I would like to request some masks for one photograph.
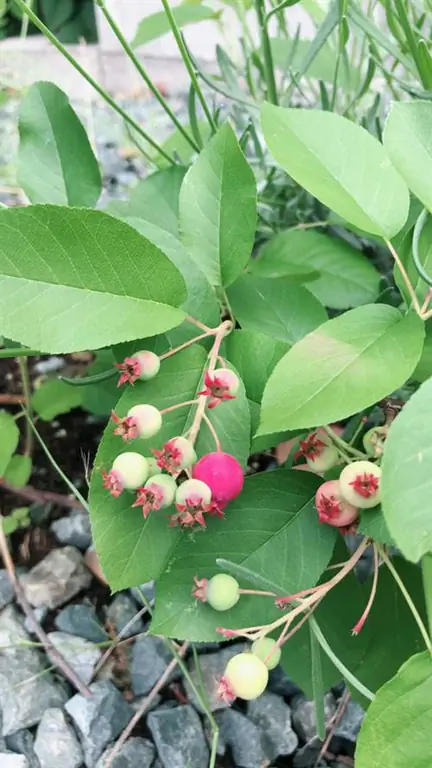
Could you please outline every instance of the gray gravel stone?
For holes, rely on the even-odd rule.
[[[292,716],[292,720],[294,728],[301,739],[307,742],[311,741],[317,735],[316,724],[316,715],[314,702],[303,697],[298,696],[291,702]],[[324,699],[325,720],[327,724],[336,712],[336,703],[332,693],[326,693]]]
[[[80,603],[67,606],[55,617],[54,622],[57,629],[68,634],[84,638],[95,643],[100,643],[107,640],[108,636],[98,619],[92,606],[84,603]]]
[[[216,714],[216,719],[220,727],[220,735],[224,742],[231,747],[233,758],[236,765],[242,768],[263,768],[270,764],[269,756],[266,752],[263,745],[260,729],[250,720],[241,713],[232,709],[227,709]]]
[[[48,613],[49,609],[45,606],[41,606],[33,609],[33,612],[36,620],[39,624],[43,624]],[[25,617],[24,623],[24,627],[29,634],[34,634],[34,625],[32,621],[30,621],[28,617]]]
[[[365,715],[365,711],[363,709],[357,702],[350,700],[341,720],[334,734],[335,736],[346,740],[352,743],[355,743]]]
[[[46,710],[38,727],[35,742],[35,751],[39,759],[41,768],[79,768],[83,761],[83,753],[73,727],[68,723],[62,710],[51,708]]]
[[[65,708],[73,720],[79,734],[84,753],[84,761],[87,768],[93,768],[107,745],[115,739],[133,716],[134,711],[110,681],[93,683],[90,687],[93,696],[87,698],[78,693],[66,703]]]
[[[222,675],[229,660],[244,649],[244,644],[237,644],[232,646],[228,646],[215,653],[206,654],[199,657],[200,668],[210,707],[214,711],[227,708],[229,705],[222,700],[217,694],[217,681]],[[195,694],[188,681],[185,679],[185,687],[189,700],[198,711],[204,712]],[[195,667],[194,660],[190,659],[188,666],[192,680],[195,684],[199,683],[199,678]]]
[[[145,637],[141,637],[134,643],[131,670],[132,684],[132,688],[136,696],[146,695],[164,672],[172,659],[172,654],[165,644],[160,638],[149,635]],[[181,678],[181,671],[176,667],[168,680],[171,681]]]
[[[34,607],[47,606],[52,609],[57,607],[68,601],[80,591],[88,587],[91,581],[91,573],[86,569],[81,553],[74,547],[68,546],[61,549],[54,549],[39,563],[26,574],[22,575],[20,580],[27,599]]]
[[[290,708],[281,697],[271,693],[265,693],[258,698],[249,703],[247,712],[250,720],[256,724],[262,733],[262,740],[266,752],[272,760],[280,755],[289,755],[293,753],[298,745],[298,738],[291,725],[291,712]]]
[[[0,753],[0,764],[1,768],[30,768],[27,758],[23,755],[14,754],[10,753]]]
[[[135,601],[126,593],[121,593],[116,595],[106,611],[107,618],[114,626],[117,634],[122,634],[122,638],[127,638],[144,631],[144,623],[141,617],[134,620],[128,630],[123,634],[123,629],[137,616],[138,610]]]
[[[267,689],[271,692],[284,697],[290,700],[293,696],[302,694],[301,690],[286,674],[281,665],[278,665],[276,668],[270,671]]]
[[[51,524],[50,529],[58,540],[63,544],[67,545],[71,545],[83,551],[87,549],[91,546],[92,542],[90,519],[88,513],[80,510],[72,509],[68,516],[60,518]]]
[[[111,764],[111,768],[150,768],[154,765],[153,762],[155,754],[155,749],[152,743],[146,739],[138,737],[132,737],[126,741],[120,751]],[[107,761],[112,751],[113,747],[109,747],[97,762],[96,768],[106,768]]]
[[[20,641],[29,641],[30,637],[25,630],[20,615],[11,604],[0,615],[0,646],[4,646],[0,655],[0,708],[3,718],[3,736],[8,736],[18,730],[36,725],[47,708],[61,706],[67,697],[61,687],[55,684],[52,675],[48,673],[41,674],[47,667],[46,659],[35,648],[19,646]]]
[[[11,751],[23,755],[27,758],[29,764],[29,768],[41,768],[38,758],[34,750],[34,739],[32,733],[26,729],[22,729],[6,737],[6,747]]]
[[[137,603],[140,608],[144,607],[140,592],[142,592],[144,596],[152,606],[155,599],[155,582],[156,581],[152,580],[143,584],[138,587],[134,587],[130,589],[130,593]]]
[[[101,657],[101,650],[91,642],[83,638],[68,634],[64,632],[56,631],[48,634],[49,639],[53,645],[64,657],[81,680],[86,684],[90,682],[92,677],[94,668]],[[48,656],[53,660],[49,652]]]
[[[149,714],[147,723],[154,739],[163,768],[203,768],[208,765],[209,752],[200,719],[193,707],[187,705],[168,709],[159,709]]]
[[[14,591],[11,583],[6,569],[0,569],[0,611],[7,605],[12,602],[14,595]]]

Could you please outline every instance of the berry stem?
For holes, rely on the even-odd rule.
[[[216,367],[219,351],[224,337],[232,331],[233,327],[233,323],[230,321],[224,321],[218,328],[215,335],[213,346],[210,352],[208,366],[207,370],[209,374],[213,373]],[[207,401],[207,395],[200,395],[199,400],[194,419],[189,432],[189,439],[192,444],[194,444],[197,438],[205,410]]]
[[[369,598],[365,609],[361,617],[352,630],[352,635],[358,635],[362,629],[367,619],[373,604],[376,594],[378,582],[379,568],[379,557],[376,545],[374,543],[373,547],[374,565],[373,582]]]
[[[432,298],[432,288],[429,288],[427,292],[423,303],[420,310],[421,315],[423,316],[426,312],[428,308],[430,302]]]
[[[432,641],[420,615],[410,595],[397,571],[387,553],[385,548],[376,544],[379,553],[381,558],[386,565],[399,587],[416,622],[425,643],[427,649],[432,655]]]
[[[222,450],[220,441],[215,428],[210,419],[205,412],[201,415],[204,421],[207,425],[213,437],[216,447],[217,451],[221,451]]]
[[[257,595],[260,596],[276,597],[276,594],[274,592],[257,590],[249,589],[244,589],[240,588],[238,591],[239,594]]]
[[[198,327],[201,330],[210,333],[214,330],[194,318],[191,316],[187,315],[184,320]]]
[[[396,250],[390,241],[386,239],[386,244],[394,260],[398,267],[411,299],[414,308],[417,314],[421,315],[420,305],[415,291],[407,272]]]
[[[322,598],[320,598],[307,612],[293,628],[288,632],[288,630],[291,624],[291,621],[287,623],[280,636],[277,641],[277,645],[280,647],[288,641],[310,618],[312,614],[321,602]]]
[[[186,401],[174,405],[164,409],[160,411],[160,414],[163,415],[178,409],[182,407],[193,405],[198,403],[197,399],[194,400]]]
[[[199,341],[209,337],[210,336],[215,335],[216,331],[211,329],[198,336],[193,338],[182,344],[159,356],[159,359],[162,360],[166,359],[174,355],[180,351],[194,344]]]
[[[347,442],[337,435],[331,427],[327,425],[321,427],[331,439],[337,447],[348,454],[352,454],[352,456],[363,459],[367,458],[363,452],[359,451],[351,446]]]

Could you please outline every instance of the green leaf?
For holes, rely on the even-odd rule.
[[[170,32],[171,28],[165,12],[161,11],[145,17],[139,24],[136,33],[130,45],[134,48],[146,44]],[[187,25],[203,21],[212,20],[219,18],[220,12],[216,12],[207,6],[195,3],[191,4],[184,3],[171,9],[177,24],[181,28]]]
[[[430,738],[430,726],[432,711],[432,660],[429,652],[423,652],[412,657],[404,664],[395,676],[378,691],[374,701],[370,706],[359,736],[356,751],[356,768],[368,768],[372,765],[376,768],[405,768],[408,764],[414,768],[421,768],[432,763],[432,748]]]
[[[180,194],[180,227],[183,243],[196,264],[200,267],[211,284],[226,286],[233,282],[242,271],[250,256],[254,242],[256,221],[256,184],[254,175],[241,150],[232,128],[226,123],[220,127],[217,133],[206,146],[186,175]]]
[[[3,476],[10,461],[17,447],[19,439],[19,430],[15,421],[11,415],[4,410],[0,410],[0,477]]]
[[[239,373],[245,386],[247,396],[256,403],[260,403],[266,383],[274,367],[287,350],[287,344],[251,330],[235,330],[228,338],[226,342],[226,356]]]
[[[416,563],[424,553],[432,551],[432,519],[429,511],[432,488],[432,451],[431,428],[427,416],[432,406],[432,379],[428,379],[411,398],[391,425],[386,443],[382,464],[383,473],[381,482],[383,511],[391,535],[397,546],[408,560]]]
[[[391,238],[402,228],[408,215],[409,203],[409,194],[407,186],[391,164],[381,144],[364,129],[345,118],[330,112],[324,112],[308,109],[285,109],[264,103],[261,115],[262,128],[267,145],[275,158],[290,176],[325,205],[353,224],[368,232]]]
[[[260,418],[260,405],[256,402],[249,400],[249,405],[251,417],[251,433],[252,437],[251,448],[251,453],[260,453],[270,448],[274,448],[281,442],[286,441],[303,433],[304,430],[285,431],[263,436],[256,436]]]
[[[267,434],[277,430],[316,426],[340,420],[364,409],[401,387],[411,375],[420,357],[424,339],[423,321],[412,311],[404,316],[395,308],[385,305],[364,305],[326,322],[295,345],[279,362],[270,377],[263,396],[259,434]]]
[[[393,104],[385,126],[383,139],[385,148],[392,162],[412,191],[428,209],[432,211],[432,193],[429,182],[432,172],[432,103],[428,101],[417,100],[409,103],[399,103]]]
[[[55,32],[73,16],[74,12],[74,4],[73,0],[64,0],[60,3],[56,0],[41,0],[40,7],[41,5],[42,18],[47,24],[51,30]]]
[[[413,260],[413,238],[411,230],[400,244],[399,255],[404,265],[409,278],[413,286],[421,306],[429,289],[429,285],[421,278]],[[432,219],[429,218],[426,222],[421,231],[418,241],[418,253],[421,264],[427,273],[432,274]],[[394,275],[396,281],[408,307],[411,303],[411,299],[397,264],[394,265]]]
[[[289,594],[316,583],[331,557],[335,540],[335,531],[328,526],[319,525],[313,500],[319,483],[312,474],[282,470],[247,476],[243,492],[228,506],[224,522],[210,520],[205,534],[183,537],[171,554],[168,566],[158,582],[158,598],[152,625],[152,632],[194,640],[213,640],[221,636],[215,633],[216,627],[239,628],[275,618],[274,602],[271,598],[243,596],[233,609],[224,613],[223,617],[192,597],[191,592],[195,575],[209,577],[217,572],[215,559],[224,557],[268,579],[281,594]]]
[[[190,423],[191,413],[190,406],[172,411],[164,416],[162,429],[152,441],[141,440],[125,446],[119,437],[113,435],[113,426],[111,422],[107,426],[95,460],[90,487],[90,511],[96,548],[100,557],[102,568],[113,590],[123,589],[159,576],[165,566],[177,541],[190,535],[168,525],[169,510],[153,515],[144,520],[139,509],[131,509],[132,495],[123,494],[117,499],[112,498],[102,487],[101,472],[110,468],[116,455],[123,450],[137,451],[150,457],[152,448],[159,449],[165,441],[174,436],[182,434]],[[125,391],[116,408],[118,416],[124,416],[132,406],[142,402],[150,403],[161,409],[195,398],[201,384],[203,371],[207,360],[206,350],[196,345],[163,362],[157,378],[147,382],[139,382]],[[223,449],[235,455],[240,462],[245,464],[249,451],[249,426],[246,397],[241,389],[238,397],[213,410],[209,416],[219,435]],[[203,423],[196,446],[199,455],[215,449],[208,427]]]
[[[6,536],[11,534],[16,531],[19,526],[18,521],[14,519],[12,515],[6,516],[8,517],[3,517],[1,521],[2,523],[3,530]]]
[[[290,273],[292,266],[306,267],[319,272],[318,278],[307,285],[307,289],[326,306],[338,309],[343,309],[373,302],[379,294],[380,276],[369,260],[360,252],[345,242],[310,230],[288,230],[278,234],[263,246],[258,259],[250,261],[249,272],[264,277],[281,277]]]
[[[93,207],[99,199],[102,187],[99,166],[83,126],[70,104],[66,94],[53,84],[46,82],[39,82],[31,86],[21,103],[19,117],[19,128],[20,140],[18,162],[18,181],[32,203],[50,203],[62,205]]]
[[[185,284],[180,274],[159,249],[126,224],[102,212],[49,206],[31,207],[0,210],[0,324],[3,334],[31,347],[47,352],[64,352],[99,348],[140,337],[157,335],[181,323],[185,314],[176,307],[185,300]]]
[[[394,546],[394,543],[391,537],[382,511],[380,506],[367,510],[361,510],[361,515],[357,530],[362,534],[369,537],[375,541],[390,546]]]
[[[4,474],[4,479],[12,486],[18,488],[22,487],[27,484],[30,478],[32,470],[32,461],[30,456],[15,454],[11,459]]]
[[[118,376],[97,383],[88,385],[81,388],[81,404],[83,408],[96,415],[104,416],[108,416],[116,404],[120,396],[120,392],[117,386]],[[96,358],[87,371],[87,376],[92,376],[105,371],[112,371],[115,361],[114,355],[111,350],[101,350],[96,354]]]
[[[326,320],[327,316],[325,309],[320,303],[307,289],[302,286],[293,285],[289,280],[283,279],[276,280],[247,274],[239,278],[227,291],[229,301],[235,316],[243,328],[265,334],[283,342],[293,345]]]
[[[292,40],[281,38],[271,38],[271,45],[275,66],[286,73],[288,61],[292,70],[297,71],[301,68],[302,64],[310,49],[311,45],[311,41],[306,39]],[[327,44],[322,47],[310,65],[307,70],[307,76],[320,80],[333,85],[334,81],[335,69],[337,61],[337,51],[333,49]],[[359,84],[359,76],[358,72],[350,72],[349,77],[343,67],[340,72],[340,85],[346,88],[349,83],[351,88],[357,88]],[[354,74],[354,82],[349,81],[353,73]]]
[[[57,378],[45,380],[35,391],[32,396],[32,407],[43,421],[50,421],[60,414],[67,413],[76,408],[81,406],[82,398],[82,390],[77,387],[72,387],[66,383]]]
[[[140,181],[132,191],[128,200],[112,200],[106,208],[107,212],[124,219],[142,219],[177,238],[179,234],[178,223],[179,201],[180,190],[187,168],[177,165],[155,173]]]
[[[419,361],[411,377],[416,381],[423,383],[432,376],[432,319],[428,319],[425,324],[425,339],[422,353]]]

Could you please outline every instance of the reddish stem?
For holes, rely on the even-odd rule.
[[[216,331],[214,330],[209,330],[204,333],[198,336],[191,339],[175,348],[172,349],[162,355],[158,356],[161,361],[174,355],[180,351],[192,345],[201,340],[210,336],[215,335]]]

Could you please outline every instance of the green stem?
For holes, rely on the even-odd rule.
[[[174,165],[176,164],[174,158],[167,154],[159,144],[147,134],[137,122],[125,112],[108,93],[103,87],[99,85],[87,71],[79,63],[31,9],[24,0],[14,0],[16,5],[25,13],[32,22],[82,76],[96,91],[123,119],[128,124],[146,141],[160,154],[169,162]]]
[[[0,350],[0,359],[16,357],[16,358],[21,357],[39,356],[41,354],[39,350],[23,348],[5,348]]]
[[[24,452],[26,456],[31,456],[33,445],[33,433],[30,422],[32,418],[32,401],[31,403],[32,394],[28,368],[28,363],[26,357],[19,357],[17,361],[19,365],[20,374],[21,378],[23,393],[25,400],[26,407],[29,420],[26,423],[25,446]]]
[[[29,21],[29,17],[27,15],[23,15],[20,33],[20,38],[22,39],[26,39],[28,34]],[[27,6],[31,9],[33,4],[33,0],[25,0]]]
[[[347,442],[337,435],[331,427],[326,425],[322,427],[338,448],[342,449],[342,451],[346,452],[359,459],[365,459],[365,454],[359,451],[351,446]]]
[[[381,558],[386,565],[402,593],[424,640],[427,650],[432,654],[432,642],[421,617],[409,593],[386,551],[385,548],[376,544],[377,549]],[[432,556],[427,555],[422,559],[423,576],[425,587],[425,594],[429,619],[431,622],[432,614],[428,612],[432,607],[431,576],[432,574],[430,562],[425,565],[425,559]],[[428,572],[426,576],[425,572],[425,567]]]
[[[215,122],[206,102],[204,95],[201,88],[192,62],[185,44],[181,33],[171,9],[169,0],[162,0],[162,4],[173,34],[179,50],[197,96],[201,103],[204,112],[213,133],[216,133],[217,127]]]
[[[429,629],[429,637],[432,637],[432,554],[428,554],[423,555],[422,562],[423,583]],[[429,643],[428,650],[432,653],[432,646],[430,640]]]
[[[269,35],[266,23],[264,4],[264,0],[254,0],[255,7],[261,36],[261,41],[264,63],[264,69],[267,91],[267,97],[270,103],[277,105],[278,103],[278,98],[275,78],[273,61]]]
[[[106,6],[105,0],[96,0],[109,25],[123,48],[126,54],[132,62],[144,81],[170,118],[174,125],[196,152],[200,151],[199,146],[189,134],[170,107],[158,88],[154,84],[121,31],[113,17]]]

